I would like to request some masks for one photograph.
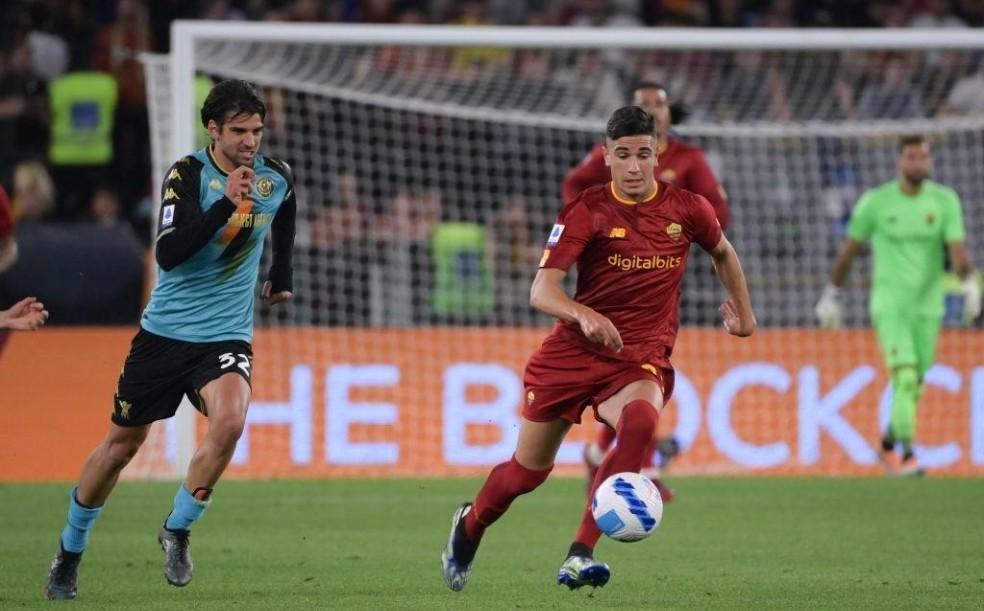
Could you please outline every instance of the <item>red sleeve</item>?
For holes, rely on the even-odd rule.
[[[686,208],[689,213],[691,241],[698,243],[705,251],[710,251],[720,242],[722,235],[722,229],[716,216],[714,209],[706,199],[700,195],[692,194],[693,201]]]
[[[565,206],[573,202],[582,191],[595,185],[607,182],[611,179],[611,174],[604,160],[603,146],[598,145],[576,166],[567,174],[562,184],[562,199]]]
[[[691,152],[693,158],[686,185],[681,186],[705,198],[713,208],[717,219],[722,229],[727,229],[730,222],[730,214],[726,195],[724,190],[711,169],[700,149],[693,148]]]
[[[10,202],[6,192],[2,186],[0,186],[0,239],[4,239],[10,237],[13,233],[13,217]]]
[[[592,214],[586,205],[582,201],[578,201],[573,204],[564,208],[553,227],[546,243],[544,252],[539,265],[540,268],[556,268],[566,271],[575,263],[594,235],[594,226]]]

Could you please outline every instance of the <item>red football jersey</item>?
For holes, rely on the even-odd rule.
[[[728,204],[724,191],[705,159],[701,149],[676,139],[670,138],[666,149],[658,154],[658,164],[656,170],[656,176],[658,180],[669,183],[702,196],[712,205],[721,227],[726,230],[730,221]],[[592,186],[611,181],[610,169],[604,163],[603,144],[598,144],[581,163],[570,171],[563,181],[562,196],[565,206],[573,201],[580,192]]]
[[[664,362],[654,363],[666,367],[678,332],[680,287],[691,243],[696,242],[706,250],[712,250],[722,238],[722,232],[712,207],[703,197],[664,182],[657,182],[657,191],[651,199],[637,204],[621,200],[614,194],[612,182],[589,188],[561,212],[548,240],[539,266],[567,270],[577,262],[578,276],[575,300],[608,317],[622,336],[624,347],[618,354],[587,339],[576,323],[559,322],[554,331],[590,347],[594,351],[629,360],[647,360],[662,347]]]
[[[6,192],[2,186],[0,186],[0,239],[4,239],[12,235],[13,231],[13,217],[10,203]]]

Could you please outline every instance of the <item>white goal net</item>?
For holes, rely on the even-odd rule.
[[[198,129],[193,77],[248,79],[261,87],[269,109],[263,153],[288,160],[296,175],[299,201],[294,301],[285,308],[257,307],[255,403],[232,470],[244,476],[412,475],[470,473],[508,457],[516,440],[523,364],[551,322],[528,307],[529,286],[548,230],[559,209],[563,176],[600,140],[604,121],[640,81],[660,81],[679,106],[675,135],[701,147],[728,194],[733,219],[728,234],[744,263],[762,331],[747,342],[731,338],[719,329],[716,307],[724,295],[702,253],[695,253],[685,280],[679,341],[674,356],[679,382],[661,427],[685,449],[673,467],[681,472],[862,473],[874,469],[876,445],[889,401],[887,380],[866,314],[867,259],[855,266],[847,293],[847,329],[817,330],[812,313],[852,206],[864,190],[894,178],[897,138],[910,133],[926,133],[934,148],[935,178],[957,190],[963,201],[970,251],[984,264],[978,237],[984,229],[984,118],[967,91],[984,91],[981,40],[962,33],[903,32],[515,29],[198,23],[177,23],[170,58],[147,60],[157,176],[176,158],[193,150]],[[958,473],[984,473],[984,340],[976,324],[961,320],[959,298],[950,295],[943,339],[921,403],[918,446],[924,464]],[[596,431],[592,423],[575,431],[561,450],[560,465],[577,465],[582,443]],[[162,439],[169,464],[195,440],[191,429]],[[146,476],[165,468],[157,461],[134,472]]]

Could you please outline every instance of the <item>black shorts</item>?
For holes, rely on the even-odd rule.
[[[238,340],[196,343],[166,338],[149,332],[141,328],[134,338],[120,376],[114,400],[113,423],[125,427],[142,426],[174,415],[183,397],[187,396],[196,409],[207,415],[207,410],[199,392],[207,383],[227,373],[237,373],[251,385],[252,351],[249,343]]]

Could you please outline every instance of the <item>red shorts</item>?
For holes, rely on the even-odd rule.
[[[592,405],[596,411],[597,406],[632,382],[643,380],[654,380],[662,391],[664,405],[670,400],[674,385],[674,370],[664,358],[638,361],[613,358],[596,352],[560,334],[551,333],[528,361],[524,376],[526,400],[521,416],[531,421],[546,422],[562,419],[578,424],[585,408]],[[666,352],[660,348],[653,353],[661,355]],[[595,420],[600,420],[595,410]]]

